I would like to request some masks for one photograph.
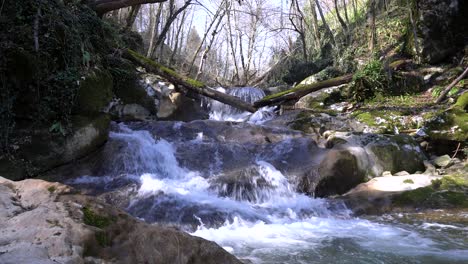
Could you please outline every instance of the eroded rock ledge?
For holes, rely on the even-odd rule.
[[[113,207],[93,197],[84,196],[79,194],[70,187],[62,184],[30,179],[18,182],[14,182],[0,177],[0,263],[115,263],[242,263],[212,241],[208,241],[171,228],[147,224],[132,217],[123,211]]]

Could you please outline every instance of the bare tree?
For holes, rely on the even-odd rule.
[[[331,39],[333,44],[335,44],[335,41],[333,33],[330,28],[327,22],[323,13],[323,11],[320,4],[318,0],[315,0],[316,5],[320,15],[321,19],[326,30],[330,36]]]
[[[303,56],[304,60],[308,61],[308,56],[306,38],[306,24],[305,17],[303,13],[299,4],[298,0],[292,0],[290,8],[289,19],[295,31],[297,32],[302,43],[302,48]]]

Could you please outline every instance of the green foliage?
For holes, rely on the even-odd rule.
[[[437,86],[433,88],[431,93],[432,97],[436,98],[439,97],[443,90],[443,87],[439,86]]]
[[[44,0],[24,0],[20,1],[6,1],[3,7],[0,23],[1,30],[0,63],[0,150],[6,150],[16,120],[26,120],[38,126],[45,127],[53,127],[52,131],[62,135],[71,128],[70,118],[81,78],[87,75],[88,70],[101,65],[103,57],[112,52],[114,48],[126,45],[115,28],[103,21],[86,5],[78,1]]]
[[[349,97],[353,100],[357,102],[362,102],[368,99],[373,98],[376,94],[381,93],[385,93],[389,83],[389,81],[385,72],[382,62],[375,60],[370,60],[361,70],[357,71],[353,77],[353,81],[350,85],[349,93]]]
[[[414,184],[414,181],[411,179],[406,179],[402,182],[404,183],[409,184]]]
[[[110,225],[111,221],[111,219],[107,217],[96,214],[91,208],[87,207],[83,207],[82,212],[83,210],[84,217],[83,215],[83,220],[86,225],[88,225],[100,228],[104,228]]]

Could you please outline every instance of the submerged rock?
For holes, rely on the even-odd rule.
[[[171,228],[154,225],[149,225],[133,218],[121,210],[104,203],[96,198],[75,194],[71,188],[65,185],[37,180],[27,180],[19,182],[13,182],[0,177],[0,253],[0,263],[12,263],[241,263],[241,262],[214,243]]]

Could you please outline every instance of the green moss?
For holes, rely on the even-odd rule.
[[[75,105],[74,113],[78,113],[83,114],[93,115],[100,112],[103,108],[107,106],[111,100],[113,95],[112,91],[113,85],[113,79],[111,75],[108,71],[104,70],[95,70],[86,76],[84,80],[80,84]]]
[[[299,92],[303,90],[313,89],[315,87],[329,87],[331,83],[337,82],[338,81],[343,80],[343,76],[331,79],[317,83],[309,84],[300,84],[291,89],[287,90],[267,96],[260,100],[259,102],[263,101],[267,101],[273,99],[284,96],[285,95],[291,93]]]
[[[100,228],[104,228],[110,225],[112,220],[108,217],[99,215],[94,212],[91,208],[87,207],[83,207],[82,211],[84,215],[83,220],[86,225],[88,225]]]
[[[201,82],[181,75],[175,71],[152,60],[147,58],[144,56],[132,50],[128,49],[127,48],[128,53],[134,58],[139,61],[140,61],[144,64],[145,64],[149,65],[162,72],[162,74],[170,76],[184,81],[188,84],[194,87],[199,88],[205,88],[206,86],[205,84]]]
[[[411,179],[406,179],[402,182],[404,183],[409,184],[414,184],[414,181]]]
[[[433,180],[431,185],[426,187],[420,188],[410,191],[405,192],[399,195],[394,199],[393,203],[398,206],[415,206],[425,208],[468,208],[468,176],[458,174],[460,175],[449,175],[437,180]]]
[[[101,247],[107,247],[111,245],[112,240],[110,236],[105,232],[97,232],[95,235],[96,240]]]
[[[54,193],[56,191],[56,187],[54,186],[49,186],[51,187],[47,187],[49,188],[47,189],[50,193]]]
[[[468,108],[468,92],[466,92],[459,96],[459,97],[456,102],[455,107],[457,107],[462,110],[467,111],[468,111],[467,106]]]

